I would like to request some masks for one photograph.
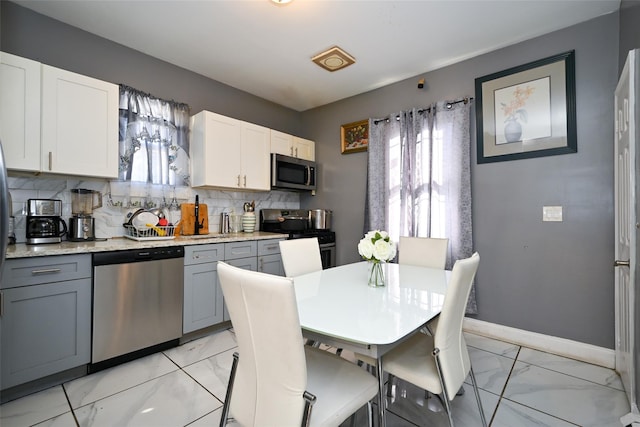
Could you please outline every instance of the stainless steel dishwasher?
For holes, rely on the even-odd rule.
[[[176,345],[182,334],[183,303],[184,247],[172,247],[99,253],[93,255],[94,282],[93,287],[93,316],[92,357],[89,371],[94,372],[100,369]]]

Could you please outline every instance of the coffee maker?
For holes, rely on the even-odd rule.
[[[102,194],[97,191],[85,189],[71,189],[72,207],[72,213],[73,217],[69,219],[69,230],[67,238],[71,241],[91,241],[95,240],[95,223],[92,214],[93,210],[102,206]]]
[[[62,204],[61,200],[53,199],[28,199],[27,204],[26,243],[31,244],[60,243],[62,238],[67,232],[67,225],[61,217],[62,213]]]

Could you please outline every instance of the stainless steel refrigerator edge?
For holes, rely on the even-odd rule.
[[[0,143],[0,280],[1,280],[8,242],[8,229],[9,213],[12,206],[8,206],[8,188],[6,167],[1,140]],[[0,317],[2,307],[0,299]]]
[[[2,281],[2,277],[6,253],[8,242],[9,212],[11,208],[8,204],[8,186],[5,160],[2,148],[2,144],[0,140],[0,282]],[[3,310],[3,297],[0,285],[0,335],[2,328],[1,326]],[[2,363],[1,354],[0,356],[0,367]]]

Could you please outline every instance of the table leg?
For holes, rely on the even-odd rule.
[[[378,380],[378,389],[379,387],[378,396],[378,427],[386,427],[385,406],[384,380],[382,365],[382,357],[379,355],[377,359],[376,372]]]

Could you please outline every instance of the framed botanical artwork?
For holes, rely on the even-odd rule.
[[[359,121],[347,124],[341,126],[341,153],[345,154],[357,152],[366,151],[368,146],[369,129],[368,120]]]
[[[575,82],[575,65],[574,50],[475,79],[477,142],[477,163],[486,163],[571,153],[577,153]]]

